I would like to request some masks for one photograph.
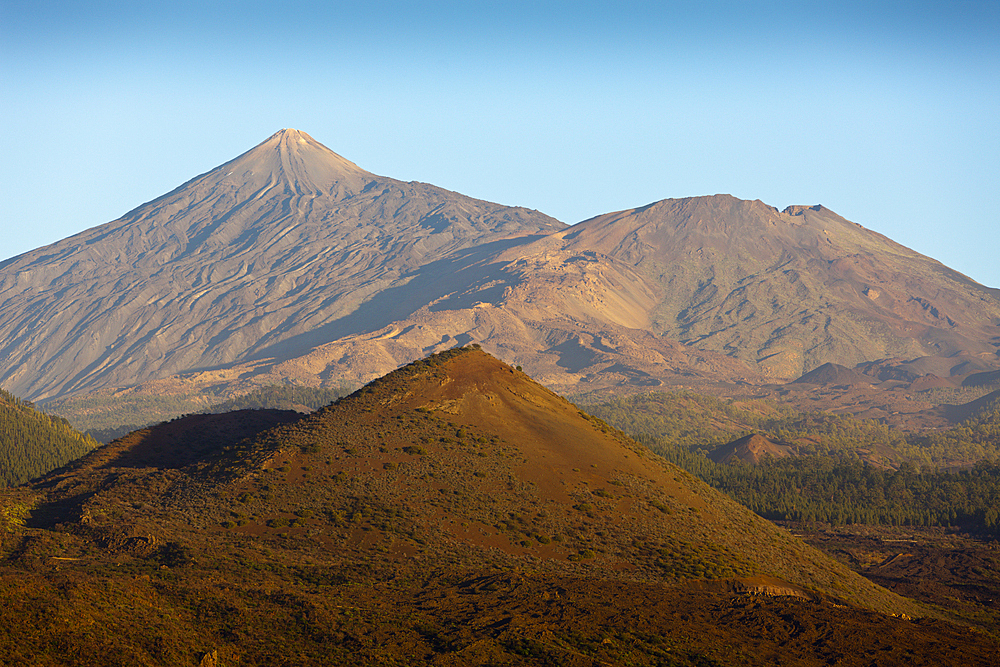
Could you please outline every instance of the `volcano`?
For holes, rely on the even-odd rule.
[[[17,394],[38,399],[107,386],[124,387],[182,372],[217,367],[266,356],[305,354],[312,346],[349,333],[376,328],[407,315],[410,303],[389,304],[373,313],[357,314],[358,306],[388,288],[409,282],[413,270],[467,247],[507,243],[524,236],[549,233],[566,226],[538,212],[483,202],[422,183],[406,183],[370,174],[299,131],[286,128],[253,149],[116,220],[0,264],[0,357],[0,385]],[[432,288],[416,302],[436,298]],[[351,323],[333,325],[354,313]]]
[[[87,428],[99,405],[135,405],[137,425],[200,409],[214,401],[265,385],[358,386],[427,354],[472,342],[531,373],[541,383],[562,394],[593,395],[682,387],[712,390],[787,382],[830,362],[900,388],[903,377],[949,387],[1000,369],[1000,299],[995,291],[824,208],[795,206],[783,210],[725,195],[662,200],[643,207],[601,215],[570,227],[536,211],[485,202],[422,183],[407,183],[371,174],[297,130],[282,130],[248,152],[110,223],[0,263],[0,386],[30,400],[99,398],[57,411]]]
[[[537,559],[562,572],[592,567],[632,578],[681,581],[702,574],[713,578],[776,577],[792,590],[835,592],[858,604],[887,610],[905,603],[797,541],[767,522],[487,353],[473,346],[441,352],[401,368],[310,416],[293,419],[294,413],[238,413],[194,416],[135,433],[99,450],[35,485],[48,494],[37,513],[48,516],[74,496],[83,502],[72,514],[50,518],[49,524],[77,520],[120,545],[144,536],[143,545],[186,539],[189,530],[273,538],[316,539],[315,547],[338,554],[374,547],[391,558],[456,559],[485,566]],[[221,528],[236,514],[246,518],[243,524]],[[295,516],[311,519],[287,531]],[[125,512],[121,521],[96,520]]]
[[[563,253],[599,252],[637,271],[652,284],[657,303],[647,311],[651,331],[701,349],[726,351],[771,378],[790,381],[830,361],[850,368],[872,359],[944,359],[945,373],[960,375],[995,366],[1000,338],[1000,293],[820,206],[792,206],[780,211],[759,201],[743,201],[727,195],[662,200],[645,207],[599,216],[560,233]]]
[[[636,444],[508,365],[471,346],[442,352],[405,366],[310,416],[273,412],[196,415],[131,434],[38,481],[5,494],[5,518],[18,508],[29,507],[24,525],[5,524],[4,544],[17,544],[0,563],[0,584],[6,587],[2,631],[22,640],[0,643],[0,656],[16,645],[25,661],[41,661],[55,636],[80,664],[105,664],[114,646],[136,664],[195,664],[208,655],[244,664],[377,664],[536,664],[543,659],[564,664],[655,662],[680,652],[687,664],[705,663],[690,656],[716,655],[723,663],[767,664],[775,654],[797,664],[827,664],[831,655],[856,656],[861,665],[903,643],[909,648],[899,663],[946,653],[966,664],[990,664],[994,642],[941,621],[905,621],[928,610],[878,587]],[[95,622],[85,633],[69,626],[83,616]],[[29,603],[34,615],[16,613]]]

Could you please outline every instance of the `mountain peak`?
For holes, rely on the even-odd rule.
[[[295,151],[317,146],[331,153],[334,153],[318,142],[305,132],[291,128],[283,128],[269,137],[257,146],[288,151]]]
[[[213,170],[217,174],[223,177],[235,176],[250,181],[266,180],[272,183],[284,181],[293,191],[303,194],[309,192],[320,194],[339,190],[358,191],[375,176],[318,142],[306,133],[295,129],[287,128],[279,131],[245,153]]]
[[[294,128],[283,128],[271,136],[276,137],[287,137],[311,139],[310,135]]]
[[[110,340],[134,334],[118,320],[159,332],[147,339],[158,347],[131,358],[160,378],[207,364],[232,363],[252,355],[302,354],[316,346],[413,313],[426,301],[440,299],[459,278],[421,280],[402,288],[418,272],[461,250],[548,233],[564,225],[536,211],[485,202],[427,184],[406,183],[367,172],[299,130],[285,128],[238,156],[112,221],[46,248],[26,253],[0,267],[0,381],[5,388],[33,398],[54,396],[87,378],[95,381],[94,368],[112,369],[123,351],[136,355],[131,344],[111,344]],[[52,334],[57,324],[27,303],[35,299],[72,303],[75,298],[54,291],[65,282],[73,293],[87,294],[102,323],[93,325],[97,338],[74,336],[68,347]],[[122,385],[151,380],[153,376],[133,366]],[[377,370],[382,373],[409,358],[387,356]],[[174,354],[176,335],[198,347]],[[58,346],[67,350],[67,366],[53,360]],[[33,349],[16,352],[9,346],[22,343]],[[45,373],[38,364],[46,364],[58,377]],[[74,309],[59,307],[67,316],[76,317]]]
[[[299,130],[292,128],[283,128],[266,139],[261,145],[265,145],[274,144],[281,149],[288,150],[296,150],[301,147],[319,143],[308,134]]]

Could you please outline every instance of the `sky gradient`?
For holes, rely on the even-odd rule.
[[[993,287],[1000,287],[996,245],[1000,220],[993,198],[1000,189],[1000,2],[831,3],[785,2],[617,3],[521,2],[288,2],[51,2],[45,4],[0,0],[0,110],[5,125],[0,142],[0,261],[109,221],[251,148],[282,127],[298,128],[370,172],[399,179],[423,181],[486,200],[535,208],[568,223],[666,198],[726,193],[776,206],[819,204]]]

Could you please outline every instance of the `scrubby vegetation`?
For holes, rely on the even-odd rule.
[[[707,452],[752,432],[766,433],[772,439],[795,445],[801,454],[833,455],[859,459],[874,453],[891,461],[905,459],[911,452],[905,436],[874,420],[864,420],[845,415],[817,412],[806,412],[768,401],[729,401],[685,391],[636,395],[604,403],[585,406],[588,410],[634,437],[652,438],[663,444],[675,445],[694,451]]]
[[[122,397],[87,396],[80,398],[51,401],[45,405],[86,429],[86,433],[101,443],[107,443],[140,429],[187,414],[211,413],[216,414],[247,409],[300,410],[316,410],[350,393],[348,387],[328,388],[271,385],[222,401],[214,395],[193,393],[169,396],[155,396],[145,395]]]
[[[239,664],[244,665],[376,665],[487,664],[519,665],[934,664],[946,659],[971,665],[990,664],[996,653],[993,641],[962,628],[931,620],[909,623],[848,604],[915,616],[922,608],[863,580],[609,427],[602,419],[587,416],[514,369],[467,349],[436,355],[400,370],[313,414],[251,410],[219,415],[191,415],[133,434],[40,481],[0,495],[0,663],[95,665]],[[782,597],[759,595],[778,585]]]
[[[716,464],[704,456],[675,447],[668,448],[649,442],[653,449],[764,517],[773,520],[819,521],[835,525],[846,524],[929,526],[956,526],[977,532],[1000,533],[1000,464],[983,461],[971,469],[954,472],[919,469],[905,462],[898,470],[877,468],[859,461],[820,456],[766,460],[756,466],[748,464]]]
[[[180,415],[199,412],[220,399],[213,396],[206,396],[199,392],[176,394],[133,393],[122,395],[105,395],[93,394],[75,398],[69,398],[46,401],[42,406],[46,411],[64,417],[78,429],[89,432],[95,432],[127,426],[131,430],[170,419]]]
[[[977,414],[972,416],[953,428],[946,431],[915,435],[910,440],[910,458],[923,462],[934,464],[955,460],[968,461],[1000,458],[1000,398],[988,404]]]

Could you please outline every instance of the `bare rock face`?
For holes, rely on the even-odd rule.
[[[851,367],[863,362],[892,357],[906,358],[972,356],[996,366],[1000,316],[1000,291],[982,286],[941,264],[843,218],[821,206],[794,206],[781,211],[759,202],[721,195],[659,201],[646,207],[598,216],[561,233],[567,251],[596,250],[637,270],[652,284],[659,301],[649,313],[651,331],[702,349],[728,352],[775,379],[793,379],[829,361]]]
[[[562,229],[565,225],[538,212],[479,201],[426,184],[402,182],[370,174],[297,130],[282,130],[241,156],[128,213],[119,219],[0,264],[0,384],[19,395],[43,398],[109,386],[126,386],[182,372],[224,366],[261,357],[292,356],[344,335],[379,328],[436,297],[439,286],[425,284],[406,302],[380,303],[377,310],[358,313],[359,306],[389,288],[402,286],[413,278],[413,271],[469,247],[509,243],[513,239]]]
[[[797,378],[829,361],[846,367],[893,359],[883,370],[866,374],[934,375],[948,383],[1000,368],[1000,300],[994,291],[819,206],[778,209],[725,195],[665,200],[637,209],[602,215],[570,227],[536,211],[484,202],[422,183],[406,183],[371,174],[297,130],[282,130],[246,153],[113,221],[0,264],[0,386],[35,401],[131,387],[151,395],[174,392],[221,392],[257,384],[359,385],[429,353],[475,341],[559,392],[636,391],[672,384],[753,383]]]

